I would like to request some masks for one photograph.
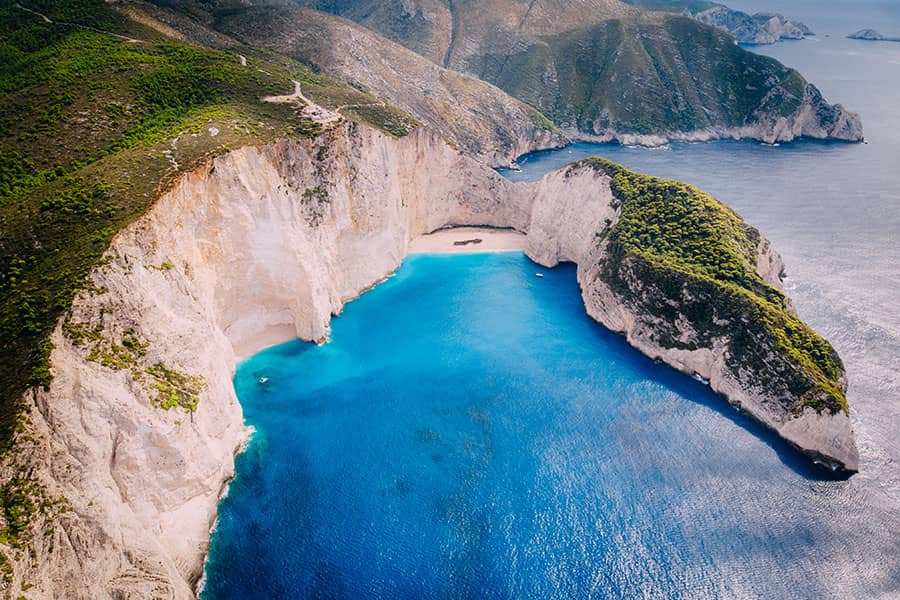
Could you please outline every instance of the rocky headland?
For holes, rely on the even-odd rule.
[[[700,0],[623,0],[628,4],[649,10],[656,11],[670,12],[687,16],[731,34],[739,44],[771,44],[784,40],[799,40],[815,34],[803,23],[788,18],[781,14],[768,12],[759,12],[752,15],[719,3]]]
[[[784,40],[799,40],[815,34],[803,23],[786,18],[784,15],[772,13],[756,13],[752,15],[723,6],[719,5],[692,14],[693,18],[728,32],[740,43],[749,44],[771,44]]]
[[[10,552],[9,586],[29,585],[51,597],[84,598],[155,597],[190,598],[195,592],[219,498],[233,471],[233,458],[248,435],[231,382],[238,354],[256,350],[269,332],[290,330],[298,339],[327,341],[330,318],[347,302],[397,269],[416,237],[452,225],[507,227],[524,234],[526,254],[542,266],[575,261],[586,309],[595,320],[624,335],[635,348],[686,373],[709,380],[711,387],[815,460],[835,469],[857,470],[858,457],[845,399],[843,367],[832,348],[795,317],[780,288],[781,261],[764,237],[696,188],[639,175],[604,161],[582,161],[532,184],[513,184],[421,127],[398,139],[362,125],[346,122],[310,140],[287,140],[226,152],[180,177],[147,214],[119,234],[52,336],[52,382],[47,390],[31,389],[25,397],[29,415],[15,437],[16,454],[3,466],[4,481],[25,482],[43,504],[29,516],[28,535],[19,538],[29,552]],[[649,198],[680,207],[686,223],[713,230],[683,234],[694,240],[712,238],[715,247],[698,246],[698,253],[678,255],[648,242],[634,229],[667,227]]]

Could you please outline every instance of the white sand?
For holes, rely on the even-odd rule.
[[[524,251],[526,236],[514,230],[473,227],[458,227],[440,230],[421,236],[411,241],[409,247],[409,253],[439,253],[443,254],[514,251]],[[481,238],[481,243],[476,244],[472,243],[465,245],[455,245],[454,242]]]
[[[238,362],[245,360],[260,351],[266,348],[297,339],[296,330],[292,325],[285,324],[269,326],[258,333],[247,337],[232,346]]]
[[[514,230],[476,227],[457,227],[439,230],[412,240],[409,247],[409,253],[461,254],[466,253],[515,251],[524,251],[526,236]],[[244,360],[266,348],[297,339],[296,332],[293,326],[288,324],[269,325],[258,333],[240,340],[233,348],[238,361]],[[464,246],[455,246],[454,241],[481,239],[482,243],[476,244],[471,243]]]

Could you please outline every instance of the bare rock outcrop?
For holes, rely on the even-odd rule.
[[[599,323],[624,334],[637,349],[682,371],[708,378],[712,387],[815,459],[855,471],[858,461],[848,414],[810,409],[794,414],[783,386],[761,387],[728,366],[730,331],[739,324],[727,322],[711,340],[700,340],[690,315],[675,320],[676,347],[660,343],[659,331],[672,331],[673,324],[623,299],[599,273],[609,248],[603,235],[618,223],[622,205],[604,171],[591,168],[562,170],[534,184],[513,184],[420,127],[401,139],[350,123],[343,123],[316,139],[242,148],[218,157],[180,178],[146,215],[119,234],[53,336],[53,385],[25,396],[30,414],[16,438],[16,450],[2,467],[2,482],[31,490],[28,497],[42,498],[15,543],[0,544],[12,567],[5,584],[16,590],[26,583],[41,597],[90,598],[188,598],[194,596],[221,492],[233,473],[233,458],[248,435],[231,381],[238,357],[262,348],[272,331],[288,329],[300,339],[325,341],[331,317],[348,301],[398,268],[413,237],[450,225],[481,225],[512,228],[527,233],[527,254],[542,266],[575,261],[586,309]],[[762,237],[756,251],[759,277],[777,286],[784,265]],[[654,294],[657,289],[635,273],[625,275],[634,294]],[[773,350],[771,358],[791,374],[797,369]]]
[[[612,260],[607,235],[619,220],[622,201],[610,188],[610,176],[591,166],[573,166],[546,176],[537,187],[526,251],[529,257],[548,268],[566,260],[578,264],[578,278],[588,314],[609,329],[624,334],[629,343],[649,357],[660,360],[689,375],[698,376],[709,382],[712,389],[768,427],[815,461],[833,469],[854,472],[858,469],[859,456],[847,410],[814,408],[797,401],[803,398],[819,401],[822,394],[803,373],[794,356],[785,352],[762,328],[743,339],[752,321],[742,306],[733,310],[721,309],[713,284],[702,279],[695,282],[673,269],[658,280],[659,267],[649,268],[633,257]],[[783,261],[761,234],[755,252],[754,270],[764,283],[780,291],[784,269]],[[839,395],[847,388],[842,367],[838,367]],[[794,313],[789,299],[782,299],[788,311]],[[752,353],[737,346],[752,345]],[[616,272],[610,274],[611,262]]]
[[[802,23],[787,18],[780,14],[768,13],[757,13],[752,15],[720,5],[718,5],[691,14],[695,19],[723,30],[733,35],[738,42],[749,44],[772,44],[782,40],[799,40],[814,34],[807,26]]]

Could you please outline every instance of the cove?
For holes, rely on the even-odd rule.
[[[851,575],[820,569],[822,559],[841,543],[821,494],[848,484],[817,481],[804,460],[701,384],[648,359],[586,316],[571,264],[543,270],[518,252],[459,255],[410,255],[394,276],[352,303],[332,323],[331,342],[323,346],[293,342],[265,350],[239,365],[234,383],[248,423],[257,429],[247,449],[236,460],[236,477],[221,504],[207,565],[203,598],[609,598],[645,596],[671,598],[760,597],[822,597],[827,577]]]

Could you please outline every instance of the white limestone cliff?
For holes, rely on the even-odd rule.
[[[18,549],[0,547],[13,563],[7,589],[33,586],[26,597],[105,598],[193,598],[220,496],[233,471],[233,458],[248,435],[231,381],[238,356],[260,349],[273,331],[289,330],[306,341],[327,339],[330,318],[348,301],[398,268],[413,237],[450,225],[481,225],[513,228],[527,233],[527,255],[547,267],[564,260],[579,263],[578,276],[589,315],[613,330],[624,332],[633,346],[680,369],[709,378],[712,386],[799,446],[838,452],[853,436],[847,416],[824,421],[815,413],[786,421],[761,400],[765,391],[744,389],[721,374],[722,347],[691,352],[654,347],[645,323],[613,297],[594,275],[603,246],[595,236],[616,222],[618,206],[605,175],[590,169],[571,175],[558,171],[536,184],[513,184],[421,128],[399,140],[355,124],[343,124],[315,139],[234,150],[181,177],[147,214],[118,235],[71,310],[53,334],[52,386],[28,393],[29,416],[0,475],[2,482],[15,476],[38,482],[46,498],[57,499],[60,509],[35,513],[31,538]],[[198,401],[195,412],[162,407],[166,379],[195,382]],[[784,267],[767,244],[761,247],[760,274],[775,284]],[[855,445],[841,458],[854,468]]]
[[[710,387],[813,459],[829,466],[853,472],[858,470],[859,457],[849,415],[841,410],[832,414],[807,408],[798,416],[786,411],[782,399],[771,390],[749,385],[746,381],[737,379],[726,365],[729,350],[727,336],[715,340],[711,347],[699,347],[693,350],[663,346],[655,333],[665,325],[655,315],[637,314],[615,294],[600,275],[607,243],[598,241],[595,234],[613,226],[617,220],[619,203],[609,189],[609,178],[591,168],[576,170],[562,170],[548,175],[540,183],[536,192],[526,254],[541,265],[551,267],[565,260],[578,264],[578,279],[588,314],[610,330],[624,334],[629,344],[651,358],[660,360],[686,374],[698,376],[709,382]],[[781,290],[784,264],[767,239],[762,238],[759,244],[757,271],[764,281]],[[698,339],[688,318],[682,317],[678,323],[680,341],[686,343]],[[632,282],[632,288],[640,288],[642,282]]]
[[[74,339],[60,324],[53,336],[53,383],[48,391],[34,391],[26,399],[31,406],[27,438],[17,443],[15,464],[4,467],[3,479],[25,472],[46,487],[47,498],[67,498],[67,510],[36,527],[49,532],[31,540],[32,554],[9,552],[16,564],[11,589],[26,582],[44,597],[87,598],[189,598],[194,594],[220,493],[233,472],[233,457],[248,434],[232,385],[237,353],[259,350],[268,330],[288,326],[303,340],[327,338],[330,317],[348,301],[396,269],[405,255],[410,238],[449,224],[485,224],[526,228],[530,212],[528,196],[512,195],[513,185],[422,129],[400,140],[349,123],[311,142],[286,141],[265,147],[237,149],[182,177],[144,217],[118,235],[106,255],[106,264],[92,274],[93,287],[79,295],[66,322],[70,328],[99,333],[102,341]],[[144,372],[155,364],[205,381],[195,413],[156,407],[154,380]],[[121,370],[101,365],[103,357],[90,358],[92,348],[121,343],[129,335],[147,344],[144,354]]]

